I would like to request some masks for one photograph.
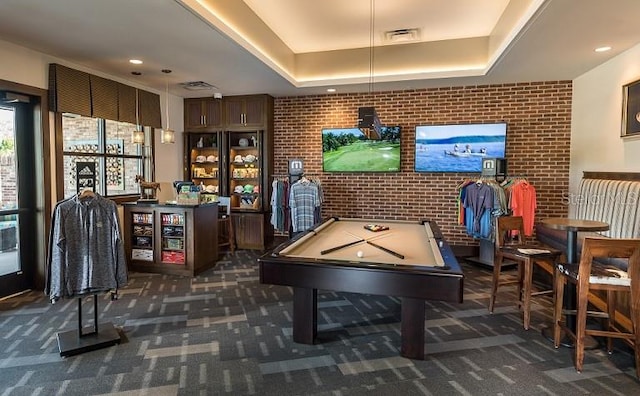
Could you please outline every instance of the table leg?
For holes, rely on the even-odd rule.
[[[424,360],[425,328],[425,307],[424,300],[404,297],[401,303],[401,356],[412,359]]]
[[[317,335],[317,289],[313,289],[294,287],[293,308],[293,339],[295,343],[309,344],[313,344]]]

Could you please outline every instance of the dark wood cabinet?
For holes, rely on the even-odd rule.
[[[124,237],[125,253],[127,257],[129,270],[188,276],[192,277],[203,271],[213,267],[218,259],[217,235],[218,204],[188,205],[134,204],[124,204]]]
[[[195,98],[185,99],[184,178],[209,189],[212,193],[231,197],[231,209],[234,220],[238,248],[251,249],[263,249],[273,240],[273,228],[269,222],[270,218],[271,177],[273,173],[273,114],[274,98],[266,94],[254,95],[228,96],[216,103],[222,103],[223,119],[221,125],[215,127],[201,127],[199,121],[205,102],[214,100],[210,98]]]
[[[210,130],[220,129],[224,126],[223,109],[223,103],[221,99],[209,98],[190,98],[184,100],[185,131]]]
[[[273,228],[269,221],[270,217],[269,213],[232,213],[232,218],[234,222],[234,228],[236,240],[236,244],[239,249],[256,249],[265,250],[270,242],[273,240]]]
[[[238,96],[226,97],[224,100],[224,105],[226,112],[226,125],[228,129],[239,128],[255,128],[264,129],[268,122],[269,113],[273,114],[273,105],[272,98],[267,95],[248,95],[246,96]]]

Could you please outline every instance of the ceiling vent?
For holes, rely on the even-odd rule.
[[[217,89],[217,87],[213,85],[203,81],[193,81],[189,82],[184,82],[179,84],[185,89],[195,91],[204,90],[208,90]]]
[[[420,30],[417,28],[410,29],[399,29],[385,32],[384,35],[385,42],[391,44],[413,42],[420,40]]]

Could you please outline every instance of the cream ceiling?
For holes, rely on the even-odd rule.
[[[72,64],[163,92],[167,78],[160,70],[167,68],[174,70],[169,77],[171,93],[184,97],[210,96],[215,92],[225,94],[269,93],[276,96],[324,93],[331,86],[339,92],[359,92],[444,86],[566,79],[574,78],[640,42],[640,30],[635,26],[640,10],[640,0],[247,0],[0,0],[0,41],[33,49]],[[386,32],[398,29],[418,29],[419,41],[395,44],[383,40]],[[203,81],[215,86],[207,90],[185,90],[180,82]],[[614,48],[606,53],[594,53],[594,47],[609,45]],[[141,58],[145,64],[135,67],[127,62],[130,58]],[[142,76],[132,76],[131,71],[140,71]]]

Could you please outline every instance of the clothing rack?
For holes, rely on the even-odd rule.
[[[94,311],[93,331],[83,332],[82,315],[82,297],[77,297],[78,305],[78,326],[76,330],[71,330],[57,333],[57,337],[60,355],[64,357],[71,356],[115,345],[121,343],[121,336],[112,323],[108,322],[102,324],[100,330],[98,324],[98,306],[97,295],[93,293]],[[110,298],[115,299],[115,295],[113,293]]]
[[[477,256],[466,258],[466,260],[493,268],[494,265],[495,241],[488,239],[481,239],[479,241],[479,255]],[[498,182],[495,178],[487,176],[481,176],[476,179],[476,183],[480,183],[486,181],[497,183],[499,183],[502,188],[511,182],[516,182],[524,180],[527,181],[526,176],[518,175],[514,175],[512,176],[505,176],[504,180]],[[504,260],[501,267],[504,268],[509,268],[515,266],[517,262],[510,260]],[[473,179],[468,178],[458,185],[461,186],[466,182]]]

